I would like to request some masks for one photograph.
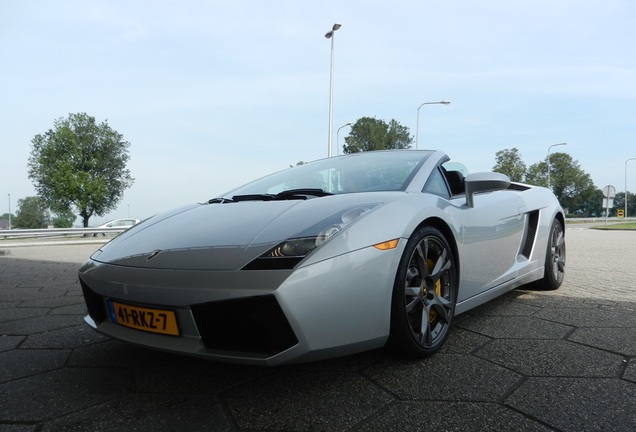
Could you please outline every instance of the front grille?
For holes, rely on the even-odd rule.
[[[88,313],[95,323],[99,324],[107,319],[106,309],[105,309],[103,297],[93,291],[80,279],[83,295],[88,309]]]
[[[192,312],[203,342],[207,348],[228,351],[272,355],[283,351],[297,344],[298,340],[277,301],[273,295],[259,296],[206,303],[192,306]]]

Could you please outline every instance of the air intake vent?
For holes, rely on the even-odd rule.
[[[88,313],[93,321],[97,324],[99,324],[107,319],[107,315],[103,297],[93,291],[80,279],[83,295],[84,296],[88,311]]]
[[[297,344],[298,341],[279,304],[273,295],[260,296],[213,302],[191,306],[193,315],[204,344],[207,348],[228,351],[272,355],[283,351]]]
[[[534,211],[527,214],[527,225],[525,237],[521,254],[522,255],[529,259],[534,245],[538,225],[539,217],[539,211]]]

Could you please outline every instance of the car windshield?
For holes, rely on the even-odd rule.
[[[260,179],[225,194],[228,199],[239,196],[270,195],[280,194],[287,191],[300,191],[306,195],[321,196],[316,190],[328,194],[336,194],[378,191],[397,191],[404,190],[419,168],[434,151],[399,150],[398,151],[380,151],[359,153],[323,159],[287,169]]]

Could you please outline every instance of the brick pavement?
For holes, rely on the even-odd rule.
[[[263,368],[221,364],[147,350],[109,339],[90,330],[82,321],[85,310],[76,274],[79,263],[97,248],[97,244],[6,248],[10,253],[0,258],[0,432],[112,430],[162,431],[303,431],[452,430],[507,431],[634,431],[636,422],[636,232],[607,232],[583,229],[567,229],[568,262],[566,280],[556,292],[517,290],[459,317],[447,344],[438,354],[426,360],[406,361],[379,350],[322,362],[274,368]]]

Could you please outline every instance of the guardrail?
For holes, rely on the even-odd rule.
[[[130,226],[123,227],[95,228],[72,228],[32,229],[22,229],[0,230],[0,239],[18,239],[41,238],[70,237],[81,237],[104,236],[114,234],[118,234],[130,228]]]
[[[114,234],[118,234],[130,228],[130,226],[122,227],[96,228],[66,228],[62,229],[58,228],[46,229],[22,229],[0,230],[0,240],[5,239],[51,238],[58,237],[77,237],[104,236]],[[609,218],[598,217],[596,218],[568,218],[565,223],[587,223],[611,222],[621,222],[636,221],[634,217],[624,218],[611,217]]]

